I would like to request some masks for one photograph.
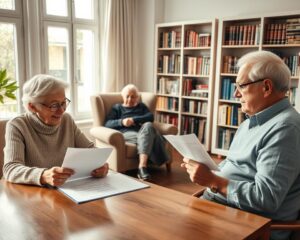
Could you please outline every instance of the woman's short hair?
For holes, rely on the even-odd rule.
[[[29,111],[28,105],[29,103],[33,103],[41,101],[46,96],[57,91],[64,90],[68,87],[68,83],[53,76],[42,74],[41,74],[33,76],[30,80],[26,81],[23,87],[23,95],[22,99],[23,105],[27,112],[28,111]]]
[[[133,84],[129,84],[124,87],[123,88],[121,91],[121,95],[123,96],[127,96],[125,95],[130,91],[135,91],[137,95],[139,95],[139,91],[137,87]]]
[[[248,77],[250,81],[254,81],[260,79],[269,79],[273,82],[275,90],[282,92],[286,92],[290,89],[291,79],[291,73],[288,67],[280,57],[273,53],[268,51],[254,51],[256,52],[251,52],[241,57],[238,61],[238,68],[245,67],[245,69],[249,67]]]

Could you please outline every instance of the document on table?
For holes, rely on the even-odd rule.
[[[76,172],[61,186],[57,189],[77,203],[80,203],[102,198],[150,187],[148,185],[116,172],[110,171],[106,177],[102,178],[95,178],[91,176],[91,172],[95,169],[103,166],[112,152],[112,148],[68,148],[62,166],[73,169]]]
[[[186,158],[199,162],[204,164],[212,170],[219,170],[217,165],[211,158],[204,147],[196,136],[195,134],[190,134],[186,135],[163,135],[179,153]]]
[[[91,177],[67,182],[62,186],[57,189],[62,192],[78,204],[81,203],[94,200],[116,195],[130,192],[150,187],[150,186],[134,179],[125,175],[113,171],[109,171],[108,175],[103,178],[97,178]]]

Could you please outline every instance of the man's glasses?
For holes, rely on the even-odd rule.
[[[245,88],[246,86],[256,83],[261,82],[265,80],[265,78],[261,79],[259,79],[255,81],[252,81],[240,84],[238,83],[233,84],[235,85],[235,91],[236,89],[240,89],[240,90]]]
[[[54,103],[50,105],[42,104],[44,103],[38,103],[50,109],[51,112],[55,112],[62,108],[63,110],[67,110],[66,109],[70,103],[71,102],[68,98],[64,98],[66,99],[62,102],[60,103]]]

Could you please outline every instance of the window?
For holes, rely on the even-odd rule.
[[[45,53],[44,64],[45,72],[65,80],[70,84],[70,89],[67,95],[72,99],[70,111],[76,119],[82,119],[90,116],[90,96],[99,88],[98,79],[99,74],[98,59],[98,39],[97,20],[94,16],[98,16],[97,11],[97,0],[75,0],[71,2],[70,0],[44,0],[42,24],[44,28],[44,36],[43,40],[45,48]]]
[[[22,26],[21,2],[17,0],[0,0],[0,68],[7,70],[7,75],[12,79],[17,81],[19,86],[22,87],[22,83],[24,80],[25,73],[24,68],[24,55],[23,51],[24,47],[24,37],[22,34],[23,31]],[[17,91],[17,100],[12,100],[7,98],[4,100],[4,104],[0,104],[0,110],[1,114],[0,118],[10,118],[17,115],[21,110],[21,100],[20,91]]]

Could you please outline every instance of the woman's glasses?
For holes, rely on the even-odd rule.
[[[62,102],[60,103],[54,103],[50,105],[42,104],[44,103],[38,103],[50,109],[51,112],[55,112],[62,108],[63,110],[67,110],[66,109],[70,103],[71,102],[68,98],[64,98],[66,99]]]

